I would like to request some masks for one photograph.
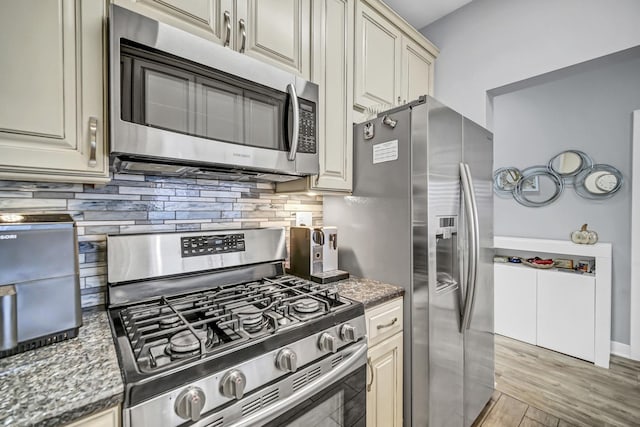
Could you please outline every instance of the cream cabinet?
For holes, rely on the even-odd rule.
[[[296,73],[309,80],[311,72],[311,2],[303,0],[114,0],[114,3],[192,33],[224,45],[237,51]]]
[[[106,3],[100,0],[89,0],[78,2],[71,0],[48,1],[26,0],[4,2],[0,16],[0,49],[5,65],[0,84],[0,179],[17,179],[99,183],[108,181],[108,154],[105,141],[104,88],[104,54]]]
[[[232,26],[233,0],[114,0],[113,3],[154,19],[222,44],[232,44]]]
[[[85,417],[66,426],[68,427],[120,427],[120,410],[119,406],[116,406],[101,412]]]
[[[353,151],[352,109],[353,99],[353,49],[354,33],[353,29],[354,9],[354,0],[321,0],[313,2],[313,31],[316,36],[313,42],[313,60],[312,80],[319,85],[318,129],[319,175],[296,181],[277,184],[277,192],[348,192],[352,191]]]
[[[401,427],[403,420],[403,337],[402,326],[403,322],[402,297],[369,309],[365,312],[368,342],[367,381],[367,427]]]
[[[358,0],[356,7],[355,25],[354,94],[354,106],[360,111],[376,112],[411,101],[421,95],[432,94],[433,82],[433,63],[438,51],[431,43],[384,4],[376,0]]]

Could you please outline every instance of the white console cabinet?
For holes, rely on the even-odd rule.
[[[504,237],[495,236],[494,243],[497,254],[530,253],[546,254],[555,258],[591,258],[595,260],[595,274],[581,274],[553,269],[548,270],[536,269],[519,264],[495,264],[495,333],[513,338],[593,362],[598,366],[608,368],[610,352],[611,305],[611,244],[579,245],[566,241]]]

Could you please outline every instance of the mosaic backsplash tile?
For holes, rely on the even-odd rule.
[[[103,304],[107,282],[106,234],[211,230],[222,229],[267,227],[271,226],[286,227],[288,243],[288,227],[295,224],[295,211],[312,212],[313,225],[322,225],[322,197],[307,195],[280,195],[274,193],[273,185],[268,183],[218,181],[214,180],[119,174],[115,174],[108,185],[99,186],[78,184],[7,181],[0,181],[0,212],[26,212],[30,213],[61,212],[69,213],[75,219],[78,229],[80,280],[83,308]]]

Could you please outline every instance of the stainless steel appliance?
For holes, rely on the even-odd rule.
[[[416,101],[381,114],[376,119],[357,125],[354,129],[355,164],[353,196],[324,198],[324,220],[339,227],[341,244],[340,265],[355,275],[382,280],[400,285],[406,289],[404,329],[405,333],[404,417],[405,425],[424,426],[469,426],[489,400],[494,388],[493,283],[493,256],[492,133],[429,97],[423,97]]]
[[[79,328],[82,324],[78,266],[78,247],[75,225],[70,215],[36,215],[0,214],[0,290],[0,358],[8,356],[77,336]]]
[[[319,283],[332,283],[349,277],[349,273],[338,269],[338,231],[336,226],[326,226],[314,227],[300,226],[290,228],[290,272],[300,277],[307,278]]]
[[[291,257],[290,261],[292,273],[304,277],[337,269],[338,265],[337,236],[337,227],[313,227],[299,226],[290,228],[291,250]]]
[[[176,28],[112,4],[110,18],[110,76],[111,154],[114,170],[130,173],[149,173],[179,176],[196,176],[208,178],[241,179],[250,178],[271,181],[285,181],[318,173],[317,118],[318,86],[295,75]]]
[[[361,425],[365,422],[366,344],[363,306],[340,296],[335,288],[284,275],[283,262],[286,253],[284,229],[265,229],[108,236],[108,303],[110,320],[125,381],[124,426],[193,426],[303,425],[321,422],[343,426]]]

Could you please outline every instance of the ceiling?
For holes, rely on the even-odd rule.
[[[415,28],[420,29],[459,8],[470,2],[472,0],[384,0],[385,3],[393,9]]]

